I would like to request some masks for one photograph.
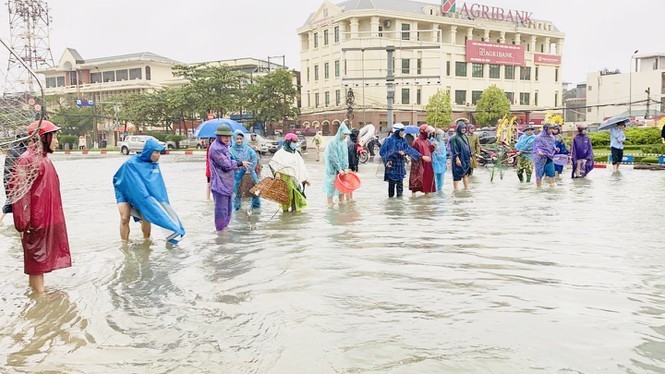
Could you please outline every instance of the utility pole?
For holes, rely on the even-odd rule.
[[[650,87],[648,87],[646,91],[645,89],[645,93],[647,93],[646,111],[645,114],[644,118],[645,120],[648,119],[650,106],[650,100],[651,102],[650,95]]]
[[[387,73],[386,77],[387,93],[387,127],[390,132],[394,123],[394,119],[393,108],[395,91],[394,84],[395,79],[394,72],[394,58],[395,46],[386,46],[387,56]]]

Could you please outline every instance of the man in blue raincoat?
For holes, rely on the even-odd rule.
[[[166,230],[167,241],[175,244],[180,241],[185,234],[182,224],[170,205],[166,189],[158,161],[160,157],[160,152],[165,149],[155,139],[148,139],[141,153],[132,157],[123,164],[114,176],[113,183],[120,216],[120,235],[122,240],[128,241],[130,230],[129,226],[130,216],[137,220],[142,222],[142,230],[144,238],[150,238],[152,223]]]
[[[391,136],[386,139],[380,149],[380,153],[385,167],[384,181],[389,182],[389,189],[388,194],[390,198],[394,197],[396,191],[397,197],[403,196],[403,180],[406,175],[405,164],[405,157],[408,156],[415,160],[419,160],[420,156],[417,150],[409,146],[405,138],[404,124],[395,124],[392,128],[393,132]]]
[[[242,198],[249,195],[251,199],[251,209],[257,209],[261,207],[260,197],[250,193],[249,190],[243,191],[241,189],[243,179],[246,175],[250,176],[255,186],[260,181],[257,172],[257,166],[259,158],[256,152],[246,142],[243,130],[235,130],[234,135],[235,143],[228,149],[233,160],[241,162],[245,161],[249,162],[250,166],[237,169],[235,173],[234,195],[233,206],[234,211],[238,211],[241,207],[242,203]]]

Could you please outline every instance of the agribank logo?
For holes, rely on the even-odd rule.
[[[442,12],[445,13],[455,13],[456,11],[456,0],[443,0],[442,3]]]
[[[532,18],[533,13],[525,11],[511,9],[507,9],[496,7],[492,7],[476,3],[473,3],[469,6],[464,2],[459,12],[459,14],[471,19],[478,18],[515,23],[528,24],[532,23]],[[442,11],[444,14],[451,13],[456,13],[456,0],[442,0]]]

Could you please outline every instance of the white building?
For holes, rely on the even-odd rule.
[[[346,93],[350,87],[354,94],[354,120],[356,124],[373,123],[386,127],[387,122],[387,46],[395,46],[394,65],[395,78],[394,121],[412,124],[425,123],[424,109],[430,97],[439,89],[449,90],[453,104],[455,114],[471,116],[481,92],[493,84],[504,90],[513,104],[512,111],[520,114],[522,121],[532,121],[544,118],[546,110],[562,105],[562,73],[560,67],[564,36],[550,21],[535,20],[529,12],[463,3],[457,3],[455,13],[441,5],[414,1],[374,0],[354,0],[335,4],[325,1],[298,31],[301,46],[302,112],[301,121],[304,126],[322,126],[324,133],[334,132],[338,124],[346,118]]]
[[[587,90],[586,94],[587,116],[587,121],[600,122],[609,117],[616,116],[629,116],[638,121],[643,121],[647,115],[651,118],[656,115],[661,115],[665,110],[665,54],[646,54],[635,56],[635,62],[631,64],[631,71],[627,73],[613,72],[605,70],[587,74]]]

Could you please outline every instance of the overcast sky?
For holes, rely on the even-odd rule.
[[[310,13],[316,11],[323,2],[316,0],[258,1],[197,0],[49,0],[49,6],[53,20],[51,27],[51,45],[56,64],[65,47],[76,48],[84,59],[136,52],[148,51],[186,63],[246,57],[265,58],[285,54],[288,67],[300,69],[299,45],[296,29],[303,25]],[[662,24],[665,13],[665,0],[634,0],[626,2],[593,0],[534,1],[530,0],[481,0],[480,4],[531,11],[534,18],[552,21],[565,35],[563,66],[563,77],[566,82],[577,83],[585,81],[587,72],[604,69],[628,71],[631,54],[637,49],[642,53],[665,53]],[[3,2],[0,15],[0,35],[6,38],[8,34],[7,11]],[[439,5],[438,0],[424,0]]]

